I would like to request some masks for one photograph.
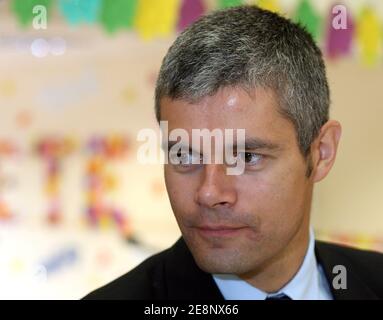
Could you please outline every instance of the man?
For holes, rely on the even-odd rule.
[[[315,241],[310,224],[310,211],[314,184],[326,177],[334,163],[342,128],[337,121],[329,120],[329,91],[322,55],[311,36],[300,26],[278,15],[254,6],[241,6],[213,13],[203,17],[188,28],[178,37],[164,58],[156,86],[155,102],[157,121],[167,121],[170,130],[182,128],[191,135],[193,129],[245,129],[245,150],[240,151],[245,167],[241,175],[228,175],[225,163],[200,163],[191,160],[210,150],[192,150],[182,155],[185,159],[179,164],[167,163],[164,167],[165,181],[171,205],[182,234],[181,239],[171,248],[151,257],[122,277],[88,295],[86,299],[293,299],[383,299],[383,255]]]

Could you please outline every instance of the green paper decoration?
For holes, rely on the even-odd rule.
[[[219,0],[218,5],[219,8],[227,8],[235,6],[238,6],[243,4],[243,0]]]
[[[308,32],[312,35],[315,41],[318,41],[320,35],[321,25],[322,24],[321,15],[317,14],[310,2],[310,1],[306,0],[302,0],[296,11],[294,19],[297,22],[301,25],[305,27]]]
[[[136,14],[138,0],[103,0],[101,11],[101,15],[100,20],[103,25],[108,32],[112,33],[122,28],[128,29],[134,27],[134,21]]]
[[[33,12],[33,8],[38,5],[42,5],[46,7],[48,14],[52,1],[53,0],[13,0],[11,6],[12,9],[21,25],[25,27],[26,26],[31,23],[35,15]]]

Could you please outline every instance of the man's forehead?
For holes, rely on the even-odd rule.
[[[226,87],[219,90],[214,94],[206,96],[199,99],[178,98],[174,99],[166,96],[161,99],[160,107],[161,109],[161,120],[184,120],[184,118],[203,120],[229,120],[232,118],[240,118],[241,116],[258,115],[276,112],[277,106],[277,102],[271,89],[257,88],[249,91],[239,87]]]
[[[215,95],[203,98],[197,102],[190,102],[185,99],[171,99],[168,97],[164,97],[161,102],[161,121],[167,121],[169,130],[181,128],[191,133],[193,129],[201,129],[205,128],[210,130],[219,129],[245,129],[249,136],[256,137],[265,137],[275,134],[283,134],[283,127],[291,125],[280,113],[274,95],[265,89],[260,88],[250,94],[242,88],[225,88],[216,93]]]
[[[168,134],[174,130],[181,129],[186,132],[188,139],[188,144],[192,145],[193,130],[198,138],[198,131],[206,130],[207,141],[211,135],[210,141],[215,145],[214,130],[220,130],[225,142],[224,145],[234,145],[238,142],[237,135],[237,130],[245,130],[245,135],[244,142],[246,150],[267,150],[275,152],[290,148],[292,144],[297,144],[295,128],[292,123],[288,120],[279,112],[275,96],[270,90],[259,88],[249,94],[246,90],[239,88],[226,88],[215,95],[207,97],[197,102],[189,102],[184,99],[171,99],[167,97],[162,100],[161,120],[166,122]],[[233,130],[227,137],[229,138],[225,140],[225,133],[229,130]],[[241,148],[244,146],[241,140]],[[199,142],[205,138],[200,138]]]

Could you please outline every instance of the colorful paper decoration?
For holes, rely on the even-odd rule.
[[[374,241],[373,237],[367,235],[363,235],[359,234],[360,235],[356,235],[353,242],[360,248],[363,249],[367,249],[365,250],[372,248],[373,244],[374,246]]]
[[[9,206],[5,200],[0,198],[0,221],[9,220],[11,219],[13,215],[11,210]]]
[[[326,55],[330,58],[334,58],[346,55],[352,51],[352,47],[354,34],[355,29],[354,22],[348,10],[346,14],[345,29],[341,28],[337,21],[333,19],[338,19],[340,12],[331,7],[328,21],[327,40],[325,50]]]
[[[196,20],[203,14],[205,10],[205,6],[202,0],[183,0],[183,2],[180,10],[178,23],[177,30],[181,31],[191,24]]]
[[[7,220],[5,221],[11,220],[14,215],[13,211],[12,210],[7,202],[2,196],[3,192],[2,189],[5,184],[7,179],[2,176],[1,167],[0,168],[0,221],[2,221]],[[10,140],[6,140],[4,139],[0,140],[0,159],[4,157],[16,156],[19,152],[18,148],[14,142]]]
[[[112,191],[116,187],[117,179],[111,173],[107,172],[107,163],[113,160],[122,159],[127,155],[130,148],[127,138],[119,135],[106,137],[96,136],[91,139],[87,145],[87,150],[89,154],[89,158],[86,171],[86,193],[87,205],[86,214],[89,225],[106,229],[115,226],[123,236],[129,238],[132,234],[131,224],[126,214],[120,209],[109,203],[106,199],[106,195]]]
[[[12,140],[4,139],[0,139],[0,157],[5,156],[11,156],[15,155],[19,152],[19,148],[17,146]]]
[[[121,96],[124,102],[128,105],[130,105],[137,100],[138,94],[135,88],[130,86],[129,86],[122,90]]]
[[[137,14],[135,22],[135,26],[138,33],[143,39],[148,40],[157,37],[163,37],[171,35],[175,28],[177,21],[180,4],[180,0],[140,0],[138,4]]]
[[[111,33],[123,28],[126,29],[132,28],[134,24],[134,20],[136,16],[136,13],[138,1],[136,0],[103,0],[101,10],[101,15],[100,20],[106,30]]]
[[[62,249],[45,260],[42,264],[44,266],[45,270],[48,275],[51,274],[55,273],[61,270],[62,268],[67,267],[74,264],[79,259],[79,255],[77,249],[73,247],[74,248],[70,247],[68,248]]]
[[[1,194],[2,192],[2,188],[3,180],[2,182],[1,172],[0,174],[0,221],[7,221],[11,220],[14,215],[9,205],[5,199],[3,199]]]
[[[356,32],[357,30],[357,41],[360,52],[362,59],[362,61],[368,65],[372,65],[377,62],[381,53],[382,47],[382,32],[381,27],[379,22],[379,18],[377,14],[372,8],[366,7],[362,11],[357,21]]]
[[[244,3],[244,1],[242,0],[218,0],[218,8],[226,8],[236,6],[238,6]]]
[[[282,1],[278,0],[135,0],[12,0],[11,8],[22,25],[26,25],[33,20],[33,6],[38,5],[43,5],[49,10],[53,3],[58,2],[58,8],[69,24],[75,25],[83,22],[92,23],[99,21],[109,33],[113,33],[120,29],[131,29],[136,32],[145,40],[173,35],[175,31],[183,30],[206,12],[246,4],[255,4],[265,9],[283,14]],[[362,61],[371,66],[378,61],[381,54],[383,39],[383,24],[371,2],[369,7],[365,8],[354,22],[348,9],[347,16],[349,28],[336,30],[330,28],[331,22],[324,24],[323,18],[314,6],[314,0],[294,0],[295,12],[291,17],[294,21],[298,22],[310,32],[316,42],[324,43],[324,52],[331,58],[342,56],[348,54],[352,51],[353,37],[357,33],[357,42]],[[330,8],[340,6],[335,2]],[[331,12],[330,16],[334,19],[335,13]],[[326,36],[325,40],[321,38],[322,34]],[[0,85],[0,95],[3,90]]]
[[[95,23],[99,19],[99,15],[101,10],[101,0],[59,0],[59,8],[61,12],[67,21],[71,24],[76,25],[83,22],[88,23]]]
[[[155,179],[157,180],[152,181],[151,186],[151,193],[155,196],[161,196],[165,194],[166,189],[163,181],[159,179]]]
[[[277,0],[258,0],[257,3],[258,6],[266,10],[267,10],[278,13],[281,12],[281,7],[280,9],[279,1]]]
[[[323,230],[315,231],[316,238],[322,240],[350,246],[356,247],[358,248],[383,252],[383,237],[378,236],[374,236],[366,234],[353,234],[334,232],[324,232]]]
[[[16,125],[20,128],[22,129],[26,129],[27,128],[32,124],[33,120],[33,115],[31,111],[27,110],[23,110],[19,112],[18,112],[15,118]]]
[[[310,0],[301,0],[294,17],[294,20],[299,23],[306,28],[309,33],[313,36],[314,40],[318,41],[319,40],[321,24],[321,18],[319,14],[315,10],[311,4]]]
[[[60,189],[59,189],[61,177],[61,162],[62,158],[68,155],[73,151],[75,144],[72,139],[59,137],[47,137],[49,138],[42,139],[37,143],[36,152],[45,160],[46,166],[46,171],[45,192],[48,198],[47,218],[49,223],[53,224],[57,224],[61,222],[63,218],[63,214],[60,199]]]
[[[32,22],[34,16],[33,9],[34,7],[38,5],[42,5],[46,7],[48,14],[52,3],[52,0],[12,0],[12,6],[11,6],[13,11],[17,17],[21,25],[25,26]]]
[[[0,80],[0,96],[6,98],[14,96],[16,92],[16,84],[14,80],[10,79]]]

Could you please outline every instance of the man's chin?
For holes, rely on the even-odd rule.
[[[214,261],[210,259],[195,259],[196,263],[200,269],[204,271],[205,272],[212,274],[240,274],[244,273],[248,270],[236,262],[229,263],[225,261]]]
[[[215,249],[214,252],[210,252],[214,250],[199,251],[191,250],[194,259],[199,268],[208,273],[215,274],[240,274],[248,271],[241,258],[238,254],[238,251],[233,253],[229,249],[227,253],[226,250],[221,249],[219,250]]]

